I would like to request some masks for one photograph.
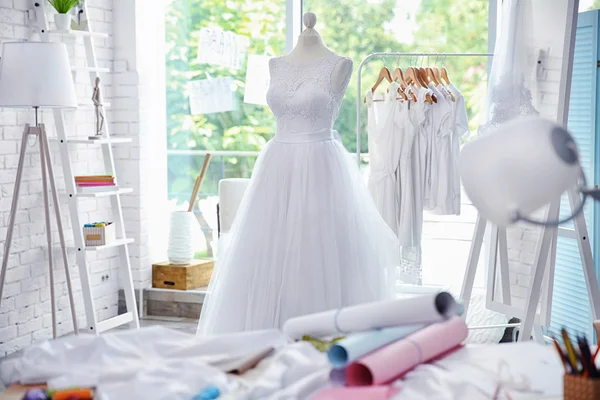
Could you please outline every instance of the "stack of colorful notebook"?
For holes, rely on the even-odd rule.
[[[75,181],[78,191],[83,192],[87,192],[108,191],[116,189],[116,186],[113,175],[94,175],[92,176],[76,176]]]

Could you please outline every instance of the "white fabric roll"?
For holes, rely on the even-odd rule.
[[[292,339],[298,339],[305,335],[317,337],[328,337],[334,335],[354,333],[389,327],[416,324],[428,324],[442,321],[460,313],[460,309],[452,295],[446,292],[440,292],[436,294],[419,296],[401,299],[387,300],[369,303],[292,318],[287,320],[283,326],[283,332]]]
[[[225,233],[229,232],[242,199],[250,179],[238,178],[229,178],[220,180],[219,185],[219,213],[220,229],[221,233]]]

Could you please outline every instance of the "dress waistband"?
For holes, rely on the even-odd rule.
[[[288,133],[282,132],[277,132],[274,137],[272,141],[283,143],[295,143],[293,144],[327,141],[335,139],[341,139],[337,131],[330,129],[324,129],[319,131],[311,132]]]

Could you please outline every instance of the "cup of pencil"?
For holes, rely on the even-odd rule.
[[[593,400],[600,399],[600,372],[596,366],[595,362],[599,347],[593,353],[586,338],[578,336],[576,342],[572,341],[564,327],[561,331],[561,337],[564,344],[562,346],[556,338],[552,338],[553,342],[565,369],[564,382],[564,400]]]

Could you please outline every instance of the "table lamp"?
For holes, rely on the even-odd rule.
[[[600,201],[600,190],[593,188],[586,188],[586,180],[580,165],[577,147],[571,135],[564,127],[548,120],[537,117],[520,117],[499,126],[492,132],[465,145],[460,154],[459,163],[459,171],[465,191],[484,219],[502,227],[521,221],[541,225],[554,226],[568,222],[582,212],[585,201],[588,196]],[[562,193],[577,186],[583,197],[582,201],[569,217],[558,221],[536,221],[527,216],[543,206],[560,197]]]
[[[0,60],[0,108],[33,108],[35,118],[35,126],[26,124],[23,132],[8,227],[0,273],[0,301],[1,301],[12,240],[27,144],[29,136],[37,137],[40,153],[46,230],[49,258],[49,272],[52,309],[53,337],[57,336],[57,326],[55,304],[52,244],[48,188],[50,184],[66,276],[74,331],[78,332],[72,287],[58,197],[45,126],[38,123],[38,112],[40,108],[77,108],[77,101],[67,49],[64,43],[32,42],[12,42],[3,44],[2,53]]]

